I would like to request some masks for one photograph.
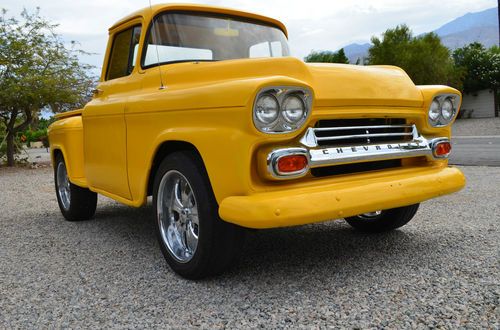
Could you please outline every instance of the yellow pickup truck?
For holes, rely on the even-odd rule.
[[[448,166],[451,126],[457,115],[461,102],[460,92],[447,86],[416,86],[402,69],[389,66],[362,66],[335,64],[307,64],[290,56],[285,25],[277,20],[251,13],[210,6],[169,4],[149,7],[125,17],[109,29],[109,39],[101,77],[93,98],[83,109],[59,114],[49,133],[57,199],[62,213],[70,222],[94,217],[98,193],[127,205],[141,207],[152,195],[156,228],[163,255],[173,270],[182,276],[193,279],[219,273],[228,267],[240,250],[247,227],[257,229],[290,226],[343,218],[356,229],[371,232],[391,230],[403,226],[414,216],[420,202],[460,190],[465,184],[464,176],[458,169]]]

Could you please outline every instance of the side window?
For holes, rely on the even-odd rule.
[[[118,33],[114,37],[111,52],[109,59],[108,67],[106,76],[106,80],[110,80],[129,75],[132,71],[134,67],[138,49],[138,45],[141,31],[141,26],[135,26]]]

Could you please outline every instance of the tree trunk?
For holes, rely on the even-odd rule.
[[[7,134],[6,140],[7,144],[7,166],[11,167],[14,166],[15,161],[14,158],[14,134],[8,131]]]
[[[22,110],[24,111],[25,121],[21,124],[15,127],[15,123],[18,116],[19,111],[15,108],[11,114],[10,120],[6,123],[7,141],[7,165],[10,167],[14,166],[15,162],[14,156],[15,154],[15,139],[16,133],[25,129],[26,129],[32,120],[32,110],[28,109]]]

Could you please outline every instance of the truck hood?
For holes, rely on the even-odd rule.
[[[405,72],[399,68],[388,66],[365,66],[334,64],[306,64],[312,79],[311,84],[314,90],[316,101],[316,106],[338,106],[361,105],[371,105],[419,107],[422,106],[423,100],[422,94]]]
[[[304,85],[308,86],[313,90],[315,97],[315,107],[356,106],[386,106],[419,107],[423,105],[423,95],[404,71],[397,67],[385,66],[361,66],[340,64],[306,63],[292,57],[285,58],[267,58],[232,60],[215,62],[183,63],[164,67],[166,77],[180,88],[184,88],[188,85],[194,87],[192,78],[194,70],[197,77],[195,84],[199,86],[216,85],[222,84],[228,86],[235,82],[245,83],[248,88],[248,83],[263,85],[275,84]]]

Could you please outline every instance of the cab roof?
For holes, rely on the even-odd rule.
[[[173,3],[168,4],[158,4],[138,10],[123,18],[118,21],[112,26],[109,29],[110,32],[114,30],[123,24],[131,20],[142,17],[145,22],[149,22],[155,16],[159,13],[169,10],[172,11],[187,11],[211,13],[224,14],[257,20],[269,23],[281,29],[288,39],[287,29],[283,23],[275,19],[257,14],[222,7],[205,5]]]

